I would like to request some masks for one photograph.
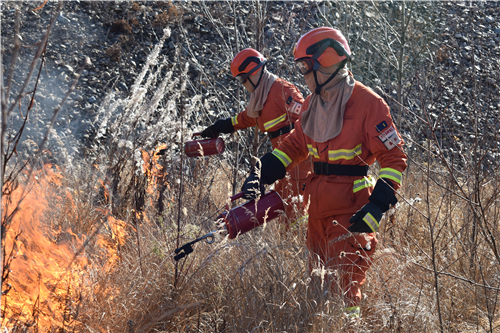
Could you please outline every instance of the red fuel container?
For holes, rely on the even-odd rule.
[[[192,157],[206,156],[220,154],[225,151],[225,144],[222,138],[218,137],[216,138],[206,139],[190,141],[186,142],[184,148],[185,152],[187,156]],[[200,133],[196,133],[192,135],[193,139],[195,136],[200,135]]]
[[[243,234],[251,230],[284,214],[284,207],[282,199],[276,191],[270,191],[260,197],[257,203],[253,200],[249,201],[221,214],[224,219],[229,236],[230,239],[234,239],[238,234]],[[235,200],[243,196],[243,191],[235,196],[231,197],[231,201]]]

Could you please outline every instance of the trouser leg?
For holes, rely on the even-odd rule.
[[[310,269],[315,270],[312,275],[317,277],[319,273],[323,272],[328,287],[335,293],[339,293],[344,300],[347,307],[358,306],[361,300],[361,287],[364,283],[366,279],[366,273],[372,263],[372,258],[376,248],[377,240],[374,233],[360,234],[355,236],[346,230],[350,226],[349,219],[353,214],[348,214],[319,219],[313,219],[309,216],[307,239],[307,246],[310,252]],[[332,222],[337,220],[336,224]]]

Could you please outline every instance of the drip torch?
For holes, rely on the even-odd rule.
[[[260,197],[258,201],[251,200],[229,210],[229,206],[226,206],[226,211],[221,213],[217,218],[217,221],[223,220],[222,226],[211,232],[190,242],[185,244],[179,248],[175,249],[175,254],[174,259],[177,261],[185,257],[189,254],[193,252],[193,245],[198,242],[204,240],[209,244],[213,243],[217,234],[227,233],[229,239],[233,239],[240,235],[252,230],[257,227],[280,216],[284,213],[284,207],[282,199],[276,191],[269,191]],[[231,202],[243,197],[243,191],[230,198]]]

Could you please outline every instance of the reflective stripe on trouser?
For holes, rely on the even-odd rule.
[[[370,267],[372,263],[372,257],[375,251],[377,240],[374,233],[366,233],[348,237],[349,233],[345,231],[350,225],[349,220],[352,214],[345,214],[326,218],[314,219],[309,215],[307,237],[307,246],[310,252],[310,256],[309,263],[313,280],[321,281],[321,275],[325,270],[321,269],[315,269],[320,265],[324,265],[327,273],[324,277],[331,291],[342,296],[347,307],[358,306],[361,300],[361,293],[360,288],[364,283],[366,279],[366,272]],[[337,224],[331,222],[335,220]]]
[[[379,177],[381,178],[385,178],[390,179],[400,184],[402,183],[402,173],[394,169],[390,168],[381,168],[379,172]]]
[[[360,307],[358,306],[354,306],[350,307],[347,307],[343,309],[344,314],[348,317],[351,318],[359,318],[360,314]]]

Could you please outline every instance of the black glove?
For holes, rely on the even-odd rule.
[[[207,138],[215,138],[219,136],[220,132],[218,131],[217,130],[214,125],[211,125],[201,132],[200,136]]]
[[[368,233],[377,232],[379,227],[379,223],[382,217],[383,213],[379,206],[374,203],[370,202],[365,205],[352,216],[349,221],[352,225],[348,229],[349,231],[354,232]]]
[[[213,138],[214,138],[218,137],[220,133],[224,133],[226,134],[234,132],[234,128],[232,124],[231,118],[227,118],[225,119],[221,119],[217,120],[214,124],[206,128],[201,134],[202,137]]]
[[[252,200],[257,199],[263,194],[265,193],[265,188],[263,184],[261,184],[261,180],[257,173],[253,172],[252,172],[248,178],[245,181],[241,189],[244,193],[243,199]]]
[[[366,233],[377,232],[383,213],[387,211],[391,205],[395,205],[397,202],[394,192],[394,187],[391,181],[386,179],[379,179],[372,194],[369,198],[370,202],[365,205],[352,216],[349,221],[352,225],[348,229],[348,231]]]
[[[259,197],[261,193],[264,193],[264,184],[273,184],[276,180],[284,178],[286,174],[286,169],[281,160],[272,153],[266,153],[256,164],[254,169],[250,175],[245,181],[242,187],[242,191],[245,192],[244,197],[246,199],[255,199]]]

